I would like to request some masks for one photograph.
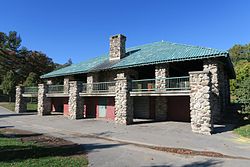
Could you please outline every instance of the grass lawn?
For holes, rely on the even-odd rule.
[[[8,134],[0,132],[0,167],[20,167],[24,166],[35,167],[41,167],[45,166],[58,167],[66,166],[69,167],[87,167],[88,161],[82,151],[79,145],[66,141],[62,139],[54,138],[47,137],[40,134],[16,134],[18,135]],[[32,140],[29,139],[32,138]]]
[[[15,110],[15,103],[14,102],[8,103],[10,102],[0,102],[0,106],[1,106],[10,110],[13,111]],[[27,103],[27,111],[36,111],[37,109],[37,104],[35,103]]]
[[[234,128],[234,132],[244,137],[250,138],[250,124],[246,124],[248,125],[241,126],[235,129]]]

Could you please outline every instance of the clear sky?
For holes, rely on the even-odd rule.
[[[203,46],[226,50],[235,44],[245,44],[250,42],[250,0],[148,0],[89,0],[87,1],[81,0],[2,0],[0,4],[0,31],[7,32],[14,30],[20,34],[23,40],[22,45],[27,47],[28,49],[41,51],[45,53],[57,63],[65,63],[70,57],[75,63],[107,53],[109,48],[109,38],[111,35],[121,33],[127,36],[127,47],[164,40],[172,42]]]

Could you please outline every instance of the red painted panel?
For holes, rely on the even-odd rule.
[[[69,110],[68,103],[66,104],[64,104],[64,113],[63,111],[64,116],[68,116],[69,114]]]
[[[84,99],[83,112],[83,117],[86,118],[87,116],[87,105]]]
[[[110,97],[112,98],[107,98],[107,107],[106,118],[112,120],[116,119],[115,118],[115,103],[114,98]]]

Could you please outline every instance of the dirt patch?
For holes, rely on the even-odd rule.
[[[49,136],[44,135],[39,133],[35,133],[28,131],[16,129],[10,129],[6,128],[8,129],[1,129],[0,131],[4,136],[12,138],[20,138],[22,142],[30,141],[44,145],[51,146],[62,146],[69,145],[73,145],[76,143],[59,138],[57,138]]]
[[[63,156],[74,156],[85,155],[85,153],[80,145],[77,144],[63,139],[50,136],[47,136],[43,134],[37,133],[32,132],[23,130],[7,128],[3,128],[5,129],[0,129],[0,132],[2,136],[10,138],[15,138],[23,142],[31,142],[41,145],[39,146],[44,146],[49,149],[55,150],[55,151],[59,150],[56,148],[60,148],[61,150],[65,150],[65,152],[61,152],[60,155]]]

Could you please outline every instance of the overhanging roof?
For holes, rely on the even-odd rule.
[[[92,59],[87,61],[69,66],[49,73],[41,76],[41,78],[48,78],[60,76],[70,75],[84,73],[92,72],[96,71],[112,69],[120,69],[132,67],[141,66],[152,64],[156,64],[168,62],[172,62],[190,60],[202,59],[206,58],[219,57],[229,57],[228,51],[222,51],[215,49],[189,45],[179,44],[168,42],[163,41],[161,42],[157,42],[149,44],[141,45],[136,47],[128,48],[126,50],[126,57],[118,61],[109,62],[109,56],[108,54],[98,57]]]

